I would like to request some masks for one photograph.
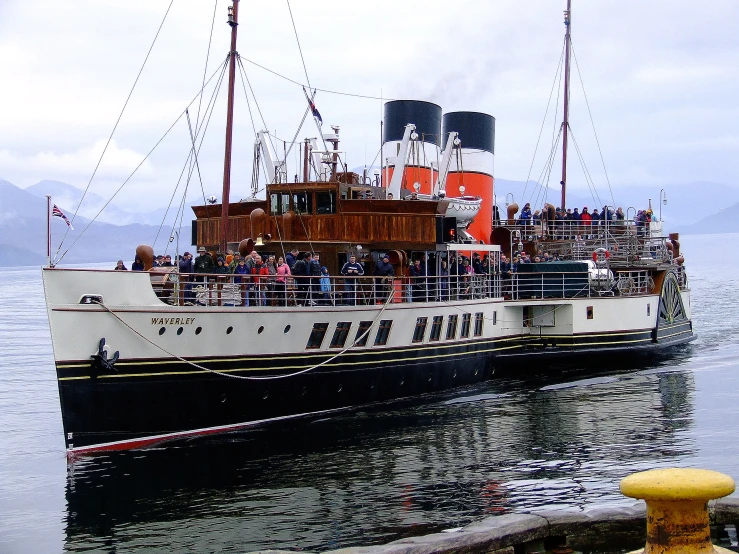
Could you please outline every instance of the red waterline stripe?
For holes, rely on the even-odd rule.
[[[277,421],[327,414],[342,411],[349,408],[339,408],[335,409],[306,413],[228,425],[177,432],[119,441],[68,449],[67,457],[96,453],[131,450],[150,446],[183,438],[198,437],[219,434]]]

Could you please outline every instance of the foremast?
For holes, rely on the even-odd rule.
[[[221,219],[220,240],[220,250],[225,253],[227,249],[228,223],[230,188],[233,128],[234,92],[236,61],[238,54],[236,48],[237,41],[238,13],[239,0],[232,0],[233,4],[228,10],[228,23],[231,27],[231,45],[229,55],[229,73],[227,114],[224,163]]]
[[[566,193],[567,171],[567,157],[568,139],[569,121],[570,65],[571,37],[570,33],[571,13],[571,0],[567,0],[567,8],[564,14],[564,22],[566,29],[565,40],[564,95],[563,121],[562,126],[563,137],[562,160],[561,197],[561,206],[563,213],[566,209]]]

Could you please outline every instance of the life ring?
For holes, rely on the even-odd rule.
[[[599,248],[592,252],[592,258],[595,263],[596,261],[597,263],[599,254],[604,254],[605,259],[608,260],[610,257],[610,252],[604,248]]]

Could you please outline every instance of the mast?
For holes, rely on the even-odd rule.
[[[239,0],[233,0],[233,5],[228,10],[228,23],[231,27],[231,48],[229,54],[229,71],[228,94],[227,114],[223,184],[220,241],[220,249],[224,254],[227,249],[228,223],[232,148],[233,122],[234,94],[235,75],[237,51],[236,50],[238,19],[238,10]]]
[[[565,41],[565,65],[564,88],[564,108],[562,128],[563,128],[562,172],[561,185],[561,207],[563,211],[566,209],[566,192],[567,170],[567,157],[568,137],[569,123],[568,119],[569,115],[569,98],[570,86],[569,82],[570,76],[570,60],[571,38],[570,33],[571,11],[571,0],[567,0],[567,9],[564,13],[564,23],[566,28]]]

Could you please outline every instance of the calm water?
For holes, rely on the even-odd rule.
[[[597,375],[574,372],[549,378],[503,379],[431,399],[425,404],[382,412],[361,413],[312,423],[187,443],[178,447],[100,456],[67,463],[63,442],[60,411],[39,269],[4,269],[0,274],[0,422],[0,552],[239,552],[269,548],[317,550],[376,543],[462,525],[486,516],[547,504],[581,507],[595,502],[605,504],[632,503],[618,494],[618,480],[633,471],[662,466],[694,466],[720,470],[739,479],[739,447],[735,428],[739,415],[739,319],[734,304],[739,295],[739,258],[723,254],[720,245],[735,243],[739,235],[683,237],[693,293],[694,324],[700,338],[672,358],[648,367],[630,367]]]

